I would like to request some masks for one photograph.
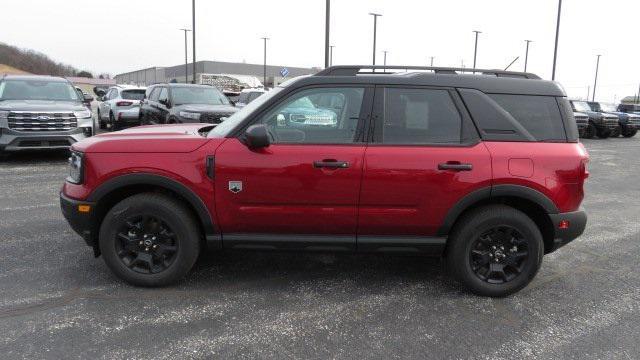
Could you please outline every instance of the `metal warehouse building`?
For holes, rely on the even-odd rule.
[[[143,85],[147,86],[155,83],[175,81],[180,82],[185,82],[185,64],[168,67],[153,67],[115,75],[115,79],[118,84],[128,84]],[[253,76],[263,82],[263,65],[257,64],[237,63],[213,61],[198,61],[195,63],[196,79],[202,74],[227,74]],[[267,86],[271,86],[276,85],[282,82],[287,78],[317,73],[321,69],[315,68],[307,68],[267,65]],[[189,62],[187,75],[189,83],[192,79],[193,71],[193,65]],[[286,77],[281,76],[281,72],[285,67],[288,72]]]

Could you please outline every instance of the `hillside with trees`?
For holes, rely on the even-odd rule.
[[[33,50],[20,48],[2,43],[0,43],[0,64],[7,65],[24,71],[29,73],[43,75],[65,76],[94,77],[89,71],[81,71],[69,65],[60,63],[53,60],[44,54]]]

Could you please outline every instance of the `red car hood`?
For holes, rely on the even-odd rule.
[[[209,139],[199,134],[199,130],[209,131],[212,125],[208,124],[178,124],[174,125],[162,125],[142,126],[111,133],[107,133],[91,137],[74,144],[71,148],[82,152],[95,153],[184,153],[191,152],[195,150],[206,143]]]

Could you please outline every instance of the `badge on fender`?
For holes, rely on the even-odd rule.
[[[229,183],[228,187],[231,192],[236,194],[242,191],[243,188],[242,181],[229,181]]]

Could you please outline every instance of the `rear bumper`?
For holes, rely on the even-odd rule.
[[[95,211],[95,203],[67,198],[61,191],[60,196],[60,204],[63,215],[73,230],[83,238],[87,244],[95,249],[97,245],[94,240],[93,226],[93,211]],[[91,208],[89,212],[79,212],[79,205],[87,205]]]
[[[548,214],[551,220],[555,231],[553,248],[548,252],[552,252],[569,243],[579,237],[584,231],[587,221],[587,214],[582,207],[578,211],[554,214]],[[569,225],[567,228],[563,229],[559,228],[562,221],[568,221]]]
[[[139,107],[134,107],[136,108],[117,110],[115,112],[115,117],[116,121],[129,123],[136,122],[139,120]]]

